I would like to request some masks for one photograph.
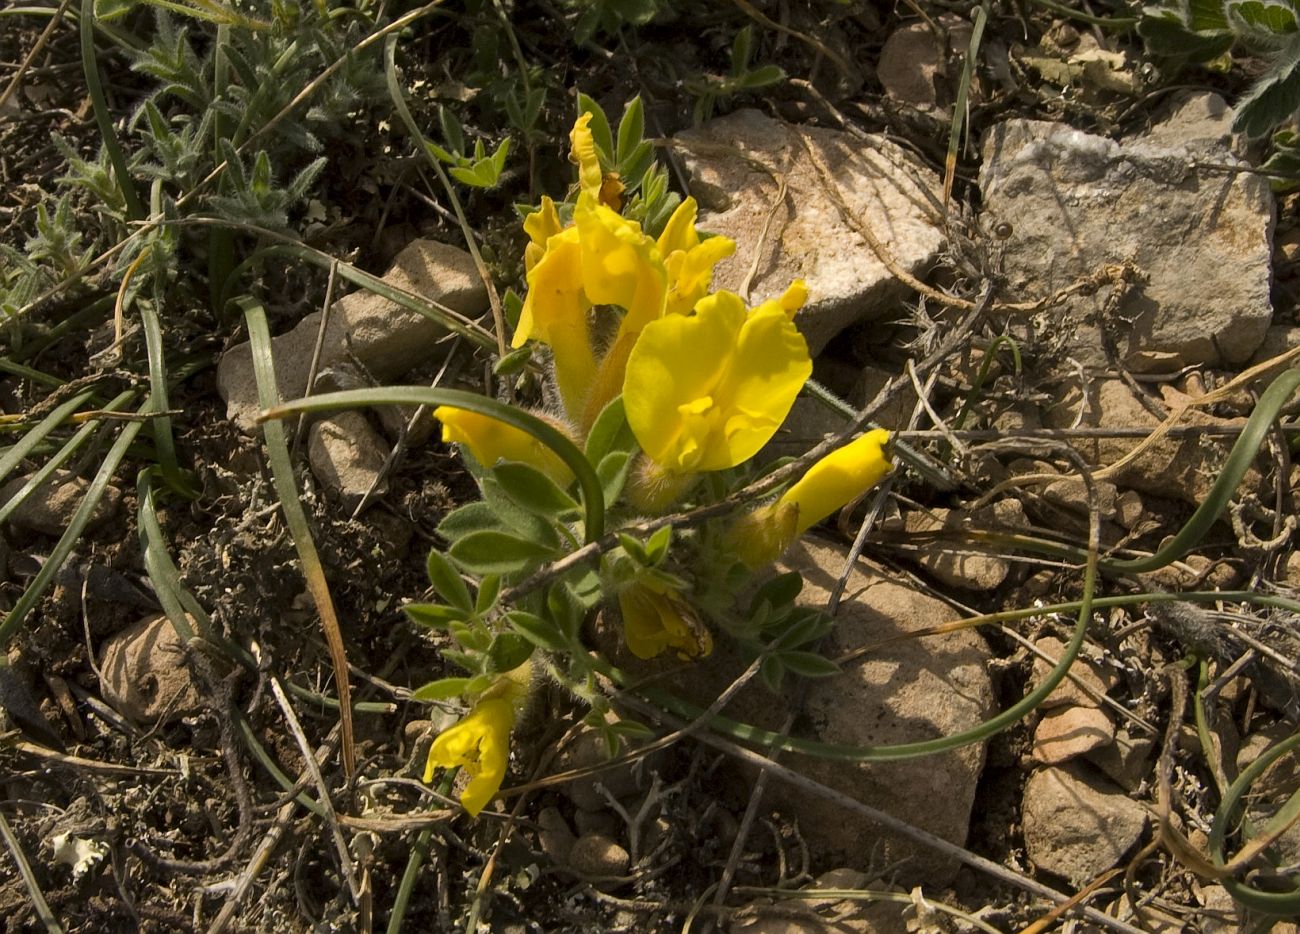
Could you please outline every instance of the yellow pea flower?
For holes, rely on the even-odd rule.
[[[423,777],[425,783],[431,782],[435,768],[463,768],[472,778],[459,797],[467,813],[476,817],[498,792],[506,774],[509,752],[509,739],[515,718],[514,706],[509,699],[491,698],[479,701],[469,715],[437,736],[431,745]]]
[[[531,240],[525,247],[524,260],[526,273],[530,271],[545,254],[548,240],[562,230],[558,213],[554,201],[548,196],[543,196],[539,210],[527,215],[522,225]]]
[[[801,282],[780,299],[766,302],[748,313],[740,297],[724,290],[699,300],[692,315],[669,315],[645,327],[629,357],[623,391],[628,423],[646,455],[666,470],[684,472],[721,470],[738,465],[753,456],[770,439],[789,412],[799,391],[813,370],[807,346],[790,318],[804,292]]]
[[[598,195],[603,182],[603,174],[600,166],[593,135],[589,127],[592,115],[589,111],[579,115],[570,133],[571,150],[569,160],[578,166],[580,191]]]
[[[546,250],[527,274],[529,286],[512,343],[513,347],[519,347],[532,337],[548,345],[552,350],[557,387],[566,411],[571,415],[582,412],[595,378],[597,366],[587,314],[592,304],[585,293],[579,229],[571,227],[548,238]]]
[[[687,314],[700,299],[706,295],[711,284],[713,271],[717,263],[735,252],[735,242],[727,237],[715,236],[702,241],[695,226],[698,208],[696,200],[689,196],[674,211],[657,241],[658,248],[664,260],[669,285],[664,314]]]
[[[739,520],[727,535],[728,549],[755,569],[777,559],[800,536],[813,526],[880,482],[893,469],[887,445],[891,434],[885,429],[876,429],[862,435],[819,460],[775,502],[760,508]]]
[[[641,659],[653,658],[669,648],[675,649],[679,658],[687,660],[709,655],[712,650],[712,638],[691,607],[667,587],[644,581],[635,583],[619,595],[619,604],[623,619],[625,641],[632,654]]]
[[[485,467],[491,467],[501,460],[522,462],[536,468],[563,488],[573,481],[573,473],[553,450],[528,433],[489,416],[450,406],[439,406],[432,415],[443,423],[442,440],[447,443],[459,443],[465,445],[477,461]]]

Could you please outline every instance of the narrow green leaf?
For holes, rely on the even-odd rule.
[[[499,531],[481,531],[471,533],[457,540],[449,549],[449,556],[466,570],[476,574],[510,574],[518,572],[552,555],[553,550]]]
[[[435,591],[450,604],[468,612],[472,610],[473,605],[468,588],[454,567],[438,549],[431,549],[428,554],[426,564],[428,576]]]
[[[601,460],[596,472],[600,480],[602,490],[606,503],[614,503],[618,500],[628,476],[633,460],[631,454],[625,451],[616,451],[607,455]]]
[[[768,689],[774,693],[779,693],[785,674],[785,669],[780,660],[780,656],[770,655],[764,658],[760,666],[759,673],[760,677]]]
[[[480,500],[460,507],[447,514],[437,528],[437,533],[449,542],[453,542],[472,532],[488,530],[503,530],[505,526],[488,505]]]
[[[533,349],[533,344],[529,343],[524,346],[516,349],[499,358],[493,367],[493,374],[500,377],[511,376],[523,370],[531,360]]]
[[[629,534],[618,531],[617,536],[620,544],[630,557],[643,566],[651,563],[645,548],[640,540]]]
[[[487,653],[494,670],[499,673],[509,672],[523,664],[532,656],[535,646],[531,640],[516,632],[504,632],[495,636]]]
[[[447,677],[427,683],[411,693],[411,699],[419,701],[432,701],[445,700],[462,696],[465,692],[470,683],[471,679],[467,677]]]
[[[635,439],[627,423],[623,401],[621,395],[611,400],[601,411],[594,422],[585,442],[585,452],[590,463],[598,464],[608,454],[616,450],[630,450],[635,444]]]
[[[499,575],[492,574],[485,577],[481,580],[476,598],[474,609],[475,614],[479,616],[485,616],[496,607],[502,588],[502,581]]]
[[[643,142],[644,134],[644,109],[641,99],[638,94],[626,104],[619,126],[616,158],[616,162],[621,174],[623,165]]]
[[[594,99],[579,91],[577,98],[579,115],[590,112],[592,116],[589,125],[600,160],[602,168],[608,168],[614,164],[613,154],[614,150],[611,132],[608,120],[604,111]]]
[[[804,583],[801,573],[794,571],[790,571],[778,575],[764,582],[757,590],[751,602],[751,607],[757,607],[759,603],[765,601],[774,607],[780,607],[792,604],[802,589]]]
[[[757,90],[783,81],[786,77],[784,70],[775,65],[765,65],[748,72],[740,78],[740,85],[747,90]]]
[[[656,530],[645,543],[645,549],[649,565],[659,565],[667,555],[672,540],[673,528],[669,525]]]
[[[566,651],[569,646],[563,635],[553,624],[534,614],[519,609],[506,614],[506,621],[517,633],[537,647],[547,651]]]
[[[470,611],[461,608],[442,604],[420,603],[410,603],[403,606],[402,610],[414,623],[436,629],[449,628],[452,623],[460,623],[470,617]]]
[[[821,678],[833,676],[839,673],[840,669],[833,661],[815,653],[804,651],[788,651],[780,654],[779,658],[783,666],[790,671],[801,676],[811,678]]]
[[[580,512],[580,505],[563,491],[555,482],[532,466],[519,462],[502,462],[491,470],[504,493],[521,507],[537,515],[552,518]]]

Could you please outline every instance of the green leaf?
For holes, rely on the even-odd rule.
[[[751,71],[746,72],[739,80],[740,87],[746,90],[757,90],[780,82],[786,79],[786,74],[780,67],[773,65],[765,65]]]
[[[1292,118],[1300,107],[1300,41],[1296,41],[1288,51],[1285,62],[1280,62],[1259,80],[1244,98],[1238,102],[1232,129],[1253,138],[1265,136]]]
[[[522,508],[536,515],[552,518],[579,512],[581,506],[560,488],[555,482],[532,466],[519,462],[502,462],[492,469],[492,473],[506,495]]]
[[[577,98],[579,115],[590,112],[592,116],[589,125],[600,160],[602,168],[606,168],[614,164],[613,154],[614,150],[611,132],[608,120],[604,111],[594,99],[579,91]]]
[[[512,533],[528,541],[550,549],[560,548],[560,536],[550,521],[523,508],[510,497],[494,477],[485,475],[479,483],[485,502],[498,520]]]
[[[592,426],[585,444],[585,453],[591,463],[599,464],[604,457],[614,451],[630,451],[635,447],[636,441],[627,423],[623,401],[621,395],[611,400],[601,411]]]
[[[804,677],[813,678],[821,678],[833,676],[840,673],[839,667],[831,660],[812,652],[798,651],[782,652],[779,657],[783,666],[788,670]]]
[[[639,564],[644,566],[651,563],[645,548],[639,539],[627,533],[618,532],[617,536],[620,544],[630,557]]]
[[[601,484],[606,504],[612,504],[617,502],[627,478],[633,460],[631,454],[625,451],[615,451],[603,457],[598,466],[596,472]]]
[[[449,677],[429,682],[412,692],[411,699],[421,701],[432,701],[445,700],[463,695],[472,680],[467,677]]]
[[[646,542],[645,547],[648,563],[652,565],[659,565],[667,555],[671,543],[673,531],[672,525],[668,525],[656,530]]]
[[[532,641],[517,632],[504,632],[495,636],[487,653],[494,670],[499,673],[509,672],[523,664],[532,656],[535,647]]]
[[[414,623],[432,628],[448,628],[452,622],[461,622],[468,618],[470,614],[465,610],[455,607],[438,604],[420,603],[409,603],[401,608]]]
[[[804,583],[802,575],[795,571],[789,571],[778,575],[764,582],[755,593],[751,601],[751,611],[764,601],[773,607],[780,607],[792,604],[801,591]]]
[[[441,657],[445,660],[472,674],[478,674],[481,668],[479,656],[453,649],[443,648],[440,652]]]
[[[760,665],[759,674],[767,688],[774,693],[779,693],[786,671],[778,655],[769,655],[763,659]]]
[[[431,548],[426,563],[428,576],[435,591],[448,603],[467,612],[472,611],[473,605],[468,588],[455,568],[440,551]]]
[[[797,608],[772,625],[776,636],[774,647],[782,649],[792,649],[816,640],[827,634],[833,627],[833,620],[827,615],[818,610],[809,608]]]
[[[539,616],[519,609],[505,614],[506,621],[517,633],[539,648],[549,651],[563,652],[569,649],[568,643],[555,625]]]
[[[502,588],[501,576],[493,574],[485,577],[481,580],[475,602],[474,613],[480,616],[485,616],[496,607]]]
[[[471,651],[480,653],[486,651],[491,641],[491,634],[481,625],[472,625],[465,622],[452,622],[448,627],[451,635],[460,645]]]
[[[512,333],[517,329],[524,302],[522,297],[511,288],[506,290],[502,298],[503,310],[507,323],[510,327]]]
[[[744,74],[748,69],[752,54],[753,31],[751,26],[747,25],[738,31],[733,42],[731,53],[732,74],[738,76]]]
[[[449,549],[449,556],[464,569],[475,574],[512,574],[534,565],[552,555],[552,549],[507,533],[489,530],[469,533],[455,542]]]
[[[654,146],[648,142],[642,142],[634,148],[628,157],[620,163],[618,170],[622,180],[629,189],[635,189],[641,184],[646,173],[654,161]]]
[[[638,721],[630,719],[621,719],[609,725],[613,731],[622,736],[633,739],[651,739],[655,733],[646,725]]]
[[[511,139],[507,136],[499,145],[491,158],[491,162],[495,171],[497,178],[504,171],[505,163],[511,148]]]
[[[530,362],[533,350],[533,345],[529,343],[524,346],[511,351],[497,360],[493,367],[493,374],[500,377],[510,376],[522,371]]]
[[[447,514],[437,528],[437,533],[449,542],[453,542],[473,532],[492,529],[501,530],[506,526],[485,502],[477,501],[462,506]]]
[[[443,138],[450,150],[458,155],[463,154],[465,145],[462,124],[449,109],[439,106],[439,119]]]
[[[623,165],[643,142],[644,134],[644,109],[641,99],[638,94],[626,104],[619,126],[616,158],[616,162],[621,175]]]
[[[551,618],[563,633],[576,642],[579,636],[586,608],[565,582],[561,581],[554,584],[549,588],[546,597],[547,608]]]

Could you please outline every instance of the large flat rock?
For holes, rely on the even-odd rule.
[[[742,110],[677,135],[690,177],[690,190],[701,203],[700,229],[734,238],[738,250],[716,268],[714,287],[739,290],[754,267],[751,296],[756,302],[781,294],[794,278],[805,279],[811,298],[796,320],[814,355],[838,332],[851,324],[895,314],[908,289],[887,270],[865,238],[843,218],[803,140],[817,155],[849,210],[868,226],[900,266],[914,274],[924,273],[945,243],[934,194],[940,189],[938,177],[911,155],[882,136],[860,138],[840,131],[782,123],[753,110]],[[785,178],[786,192],[779,202],[780,185],[773,173]]]
[[[1119,362],[1137,371],[1171,371],[1190,364],[1241,364],[1252,358],[1271,321],[1270,283],[1274,202],[1266,177],[1208,165],[1242,165],[1225,130],[1231,118],[1221,100],[1205,95],[1191,99],[1149,133],[1120,142],[1054,123],[1014,119],[995,126],[984,141],[980,182],[985,202],[984,229],[1000,236],[1011,298],[1029,300],[1045,297],[1109,267],[1132,261],[1141,279],[1119,297],[1113,285],[1075,294],[1052,311],[1049,326],[1038,328],[1039,339],[1055,342],[1057,351],[1086,365],[1107,366],[1103,337],[1112,340]]]

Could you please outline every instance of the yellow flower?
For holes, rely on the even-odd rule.
[[[529,339],[535,338],[548,345],[552,351],[557,388],[566,411],[573,417],[582,412],[595,377],[597,366],[587,315],[591,305],[583,286],[582,250],[577,227],[571,227],[548,238],[546,251],[527,274],[529,287],[511,345],[519,348]]]
[[[598,195],[603,182],[603,175],[593,136],[589,126],[592,116],[591,112],[585,112],[577,118],[570,134],[571,147],[570,161],[578,166],[580,191]]]
[[[722,290],[697,302],[694,315],[669,315],[647,325],[629,356],[623,390],[627,421],[645,454],[666,470],[683,472],[720,470],[738,465],[753,456],[770,439],[785,418],[812,368],[807,346],[790,318],[806,292],[799,282],[780,299],[767,302],[747,313],[739,296]]]
[[[776,560],[800,536],[813,526],[880,482],[893,469],[888,451],[889,431],[876,428],[832,452],[818,461],[774,503],[761,507],[738,521],[729,531],[726,538],[727,549],[755,569]]]
[[[675,649],[679,658],[689,660],[710,654],[712,650],[712,637],[691,608],[665,585],[644,581],[635,583],[619,595],[619,605],[623,617],[625,641],[630,651],[638,658],[645,659],[653,658],[669,648]]]
[[[476,817],[498,792],[506,774],[509,752],[509,739],[515,717],[514,708],[510,701],[502,698],[482,699],[465,718],[436,737],[430,749],[423,777],[425,783],[431,782],[435,768],[463,768],[472,779],[459,797],[467,813]]]
[[[491,467],[501,460],[522,462],[535,468],[563,487],[567,487],[573,478],[572,472],[553,450],[526,432],[489,416],[449,406],[439,406],[432,415],[443,423],[442,440],[447,443],[459,443],[465,445],[477,461],[485,467]]]
[[[560,220],[554,201],[548,196],[543,196],[539,210],[528,215],[523,222],[523,228],[531,240],[525,248],[524,260],[526,273],[531,271],[545,253],[548,241],[553,236],[561,232]]]
[[[677,208],[667,223],[657,242],[667,272],[669,287],[664,314],[686,314],[706,295],[711,284],[714,265],[734,253],[736,246],[734,240],[717,235],[702,241],[696,229],[697,203],[693,197],[687,197]]]

